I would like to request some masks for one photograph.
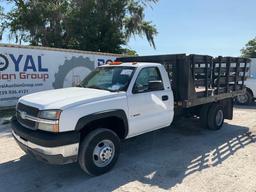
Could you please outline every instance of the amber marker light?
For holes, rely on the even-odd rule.
[[[121,62],[115,61],[117,62],[113,62],[109,64],[111,65],[121,65],[123,63]]]

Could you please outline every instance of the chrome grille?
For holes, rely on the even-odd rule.
[[[38,116],[39,109],[38,109],[34,107],[29,106],[22,103],[18,103],[17,108],[18,111],[22,111],[27,113],[28,115],[36,117]]]
[[[18,122],[22,125],[30,129],[31,129],[35,130],[36,128],[36,122],[26,119],[25,120],[22,116],[22,113],[24,113],[30,116],[37,117],[39,112],[39,109],[20,103],[19,102],[17,106],[17,110],[16,114]]]

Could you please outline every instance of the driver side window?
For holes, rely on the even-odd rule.
[[[158,68],[156,67],[149,67],[141,70],[135,82],[133,89],[133,93],[141,93],[150,91],[154,91],[155,90],[150,90],[150,85],[149,87],[150,82],[157,82],[162,83],[162,79]]]

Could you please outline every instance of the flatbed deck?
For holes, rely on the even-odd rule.
[[[117,58],[117,61],[126,62],[149,62],[160,63],[164,65],[168,73],[174,94],[175,106],[178,107],[188,108],[235,97],[244,93],[245,91],[244,81],[246,80],[249,69],[249,64],[250,60],[246,58],[232,57],[219,57],[215,58],[207,55],[197,55],[175,54],[169,55],[142,56],[126,57]]]

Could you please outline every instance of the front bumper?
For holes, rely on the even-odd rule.
[[[65,164],[75,162],[77,161],[78,152],[79,146],[79,142],[80,136],[78,132],[58,133],[49,133],[37,130],[37,131],[30,130],[24,127],[17,122],[14,118],[12,121],[12,133],[16,141],[23,151],[37,159],[51,164]]]

